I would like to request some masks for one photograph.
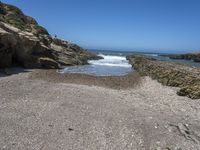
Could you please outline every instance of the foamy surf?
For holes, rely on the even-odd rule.
[[[92,60],[88,61],[89,65],[79,66],[66,67],[65,69],[60,71],[60,73],[82,73],[97,76],[120,76],[125,75],[133,71],[131,66],[126,59],[126,57],[124,56],[120,56],[106,55],[100,54],[99,56],[103,57],[103,59],[97,60]]]
[[[93,60],[89,61],[89,64],[94,65],[108,66],[113,67],[126,67],[128,68],[133,67],[127,62],[129,61],[127,61],[125,56],[116,56],[106,55],[100,54],[99,56],[103,57],[104,59],[97,60]]]

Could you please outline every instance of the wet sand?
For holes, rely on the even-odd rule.
[[[153,150],[165,148],[173,150],[200,150],[200,101],[187,98],[176,95],[177,88],[164,86],[148,77],[140,77],[136,74],[132,74],[122,77],[95,77],[75,74],[59,75],[53,70],[29,70],[29,72],[19,72],[10,76],[0,77],[0,149],[41,150],[78,150],[83,149],[92,150],[96,149],[111,150],[125,149],[129,150]]]
[[[50,82],[66,83],[79,84],[93,86],[97,86],[110,88],[115,89],[127,89],[132,88],[139,84],[140,82],[140,77],[138,73],[134,72],[124,76],[102,76],[100,77],[83,74],[61,74],[56,72],[56,70],[36,70],[30,74],[29,77],[31,79],[37,79],[44,80]]]

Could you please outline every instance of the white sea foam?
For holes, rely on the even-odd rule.
[[[89,61],[89,65],[77,66],[66,67],[65,69],[58,71],[61,73],[81,73],[98,76],[120,76],[125,75],[133,71],[131,66],[126,59],[126,57],[124,56],[119,56],[105,55],[102,54],[98,55],[103,57],[103,59],[97,60],[93,60]]]
[[[106,55],[100,54],[99,56],[103,57],[105,59],[96,60],[92,60],[88,62],[92,65],[108,66],[113,67],[131,67],[131,66],[126,59],[126,57],[124,56],[116,56]]]

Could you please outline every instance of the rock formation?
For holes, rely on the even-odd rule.
[[[176,54],[164,55],[160,55],[163,56],[168,57],[172,59],[180,59],[191,60],[195,62],[200,62],[200,53],[190,53],[186,54]]]
[[[10,67],[14,64],[17,64],[27,68],[61,68],[61,66],[74,65],[80,65],[87,64],[87,60],[92,59],[98,59],[99,57],[74,44],[55,38],[49,35],[48,31],[44,28],[38,25],[38,23],[32,18],[23,14],[23,12],[17,7],[0,2],[0,68]]]
[[[165,85],[177,87],[181,87],[177,94],[183,96],[187,96],[193,99],[199,99],[200,97],[200,69],[196,68],[194,68],[184,65],[178,64],[171,62],[166,62],[160,61],[142,56],[128,56],[127,58],[129,61],[138,72],[142,75],[147,75],[153,78],[153,79],[157,79],[160,82]]]

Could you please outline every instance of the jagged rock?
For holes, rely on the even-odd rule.
[[[141,56],[129,56],[127,58],[134,68],[136,70],[142,75],[147,75],[157,80],[163,84],[166,85],[171,86],[180,87],[180,91],[177,92],[178,95],[183,96],[187,96],[193,99],[199,99],[200,97],[200,69],[191,67],[189,66],[178,64],[171,62],[165,62],[152,59]]]
[[[11,25],[23,31],[26,31],[31,32],[35,34],[45,34],[49,35],[49,34],[46,29],[38,25],[37,21],[31,17],[25,15],[20,9],[15,6],[7,4],[1,2],[0,5],[0,15],[1,21],[2,21]]]
[[[61,68],[61,66],[72,65],[82,65],[87,64],[87,60],[92,59],[99,59],[99,57],[94,54],[87,51],[77,45],[55,38],[51,37],[46,29],[38,25],[38,23],[32,18],[23,14],[23,12],[18,8],[14,6],[2,3],[0,3],[0,68],[10,67],[14,64],[18,64],[24,67],[29,68]]]

